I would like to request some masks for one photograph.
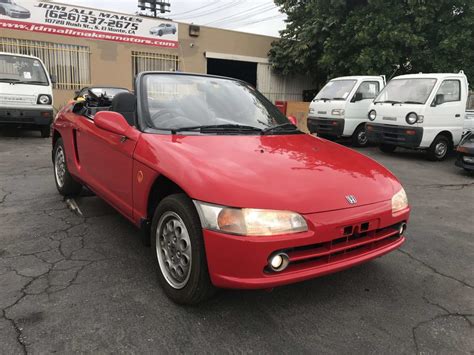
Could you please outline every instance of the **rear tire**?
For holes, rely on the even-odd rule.
[[[352,140],[353,146],[358,147],[366,147],[368,144],[368,139],[366,133],[365,125],[364,124],[358,126],[352,136]]]
[[[157,267],[158,280],[166,295],[175,303],[191,305],[199,303],[214,295],[215,289],[210,280],[208,269],[201,223],[194,205],[190,199],[184,194],[175,194],[166,197],[161,201],[155,211],[152,223],[150,238]]]
[[[54,147],[53,154],[54,176],[57,189],[60,194],[64,196],[75,196],[79,194],[82,189],[82,185],[75,180],[70,174],[67,167],[67,162],[66,155],[62,138],[59,138],[56,143]]]
[[[40,128],[41,136],[43,138],[49,138],[50,136],[51,131],[50,126],[44,126]]]
[[[450,141],[447,137],[443,135],[438,135],[434,140],[429,148],[427,153],[428,155],[428,159],[432,161],[440,161],[445,160],[449,152],[451,146],[451,142]]]
[[[392,153],[396,150],[396,146],[395,145],[387,144],[381,144],[379,147],[380,150],[385,153]]]

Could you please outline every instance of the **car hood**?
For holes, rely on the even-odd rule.
[[[143,134],[135,152],[136,159],[146,164],[177,183],[191,198],[212,203],[236,207],[260,208],[295,211],[303,214],[348,208],[390,200],[394,192],[400,186],[396,178],[385,168],[373,160],[346,147],[307,134],[262,136],[249,135],[245,136],[199,135],[190,136]],[[351,205],[345,198],[352,194],[357,200],[357,204]]]
[[[8,4],[4,3],[3,6],[5,6],[7,9],[20,12],[28,12],[30,11],[25,8],[15,4]]]

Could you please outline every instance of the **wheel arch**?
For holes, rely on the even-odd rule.
[[[452,133],[450,131],[444,130],[437,134],[437,137],[436,135],[435,139],[440,136],[442,136],[446,137],[449,141],[450,145],[450,149],[452,149],[454,144],[453,137]]]
[[[55,129],[53,129],[52,144],[52,159],[54,162],[54,155],[53,157],[54,152],[54,148],[59,138],[62,138],[61,134]]]
[[[151,221],[156,208],[161,201],[166,197],[173,194],[180,193],[186,193],[184,189],[183,189],[176,183],[163,174],[159,174],[151,186],[148,196],[147,203],[147,220]]]

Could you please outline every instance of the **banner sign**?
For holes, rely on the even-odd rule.
[[[154,19],[87,8],[71,5],[31,0],[0,0],[0,28],[28,31],[84,38],[94,40],[105,40],[135,44],[174,48],[179,48],[178,35],[178,24],[160,19]]]

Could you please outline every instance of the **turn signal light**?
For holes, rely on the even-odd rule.
[[[406,130],[406,132],[404,132],[408,135],[412,136],[416,135],[416,131],[414,130]]]

